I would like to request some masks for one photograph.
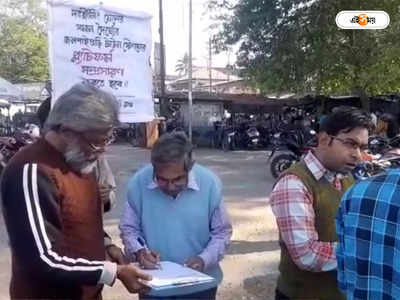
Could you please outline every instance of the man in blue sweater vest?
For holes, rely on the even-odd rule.
[[[192,156],[192,145],[184,133],[164,134],[153,147],[151,155],[152,164],[137,172],[129,182],[126,202],[120,225],[121,235],[124,244],[127,257],[132,261],[136,260],[147,268],[155,268],[160,259],[186,265],[192,268],[205,273],[215,278],[214,282],[159,291],[152,291],[147,295],[141,295],[139,299],[215,299],[218,285],[222,280],[222,273],[219,263],[224,255],[232,234],[232,228],[222,201],[221,183],[218,177],[206,168],[194,163]],[[151,251],[144,249],[143,240]]]

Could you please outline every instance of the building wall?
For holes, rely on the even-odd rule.
[[[213,127],[213,122],[217,121],[222,119],[224,112],[223,103],[201,102],[203,103],[193,103],[193,121],[192,123],[193,127]],[[180,107],[180,112],[185,125],[188,126],[189,118],[188,107],[188,103],[182,103]]]
[[[198,146],[211,147],[214,135],[214,122],[222,119],[224,112],[224,108],[222,103],[208,102],[203,102],[201,103],[195,103],[193,106],[193,124],[192,128],[193,138],[193,142]],[[189,118],[188,113],[188,103],[181,103],[180,110],[181,119],[183,123],[186,131],[188,127]]]

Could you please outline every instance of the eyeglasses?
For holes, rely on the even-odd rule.
[[[361,145],[357,142],[351,139],[343,139],[336,136],[329,135],[331,136],[328,136],[332,139],[338,140],[339,141],[345,146],[350,149],[355,150],[360,150],[360,152],[364,152],[368,150],[368,145]]]
[[[94,143],[87,138],[84,133],[73,130],[68,128],[66,130],[71,132],[80,137],[89,147],[93,152],[97,152],[102,150],[107,146],[111,144],[113,139],[113,135],[109,136],[99,143]]]
[[[96,152],[104,149],[104,148],[112,143],[113,137],[111,136],[108,137],[101,142],[99,143],[94,143],[90,141],[81,133],[80,135],[82,139],[86,142],[93,151]]]

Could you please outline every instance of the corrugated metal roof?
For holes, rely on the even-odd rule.
[[[3,78],[0,77],[0,98],[5,99],[10,101],[17,100],[21,100],[22,98],[22,92],[17,86],[12,84],[8,81]]]
[[[44,95],[45,87],[45,82],[39,82],[35,83],[15,84],[22,92],[23,98],[25,100],[44,100],[42,99],[49,95]]]

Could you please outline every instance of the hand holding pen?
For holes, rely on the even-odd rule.
[[[145,269],[161,269],[160,259],[160,255],[154,251],[150,251],[146,245],[146,244],[143,238],[139,237],[138,240],[139,243],[143,248],[136,252],[137,259],[141,267]]]

